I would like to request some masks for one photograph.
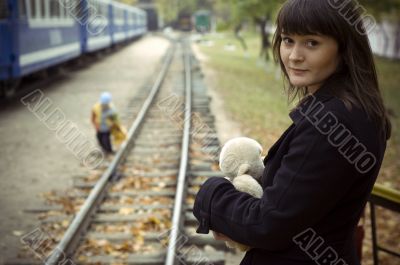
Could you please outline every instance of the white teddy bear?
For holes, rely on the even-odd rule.
[[[232,183],[237,190],[247,193],[257,198],[262,198],[263,190],[258,181],[261,177],[264,170],[264,164],[261,156],[262,148],[260,144],[256,141],[246,137],[237,137],[226,142],[221,151],[219,161],[219,165],[220,169]],[[233,242],[226,242],[227,246],[231,248],[236,248],[242,251],[247,251],[250,247],[231,241]]]

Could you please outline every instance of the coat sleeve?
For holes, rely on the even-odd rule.
[[[240,243],[254,247],[266,249],[271,251],[285,249],[293,243],[293,237],[315,224],[327,215],[349,189],[356,177],[356,171],[350,163],[340,154],[338,150],[329,143],[327,137],[320,133],[307,119],[303,119],[298,125],[290,144],[288,152],[282,159],[280,168],[276,172],[272,185],[264,189],[262,198],[258,199],[236,190],[230,182],[222,178],[214,177],[207,180],[200,189],[196,197],[193,210],[195,216],[200,222],[198,233],[208,233],[209,229],[222,233]]]

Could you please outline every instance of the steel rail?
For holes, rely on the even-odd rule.
[[[176,251],[179,233],[181,227],[182,221],[181,217],[182,213],[182,207],[185,196],[186,179],[188,159],[190,136],[192,95],[191,88],[192,90],[191,71],[191,62],[188,44],[183,42],[185,77],[185,96],[184,125],[182,142],[180,166],[177,184],[177,190],[175,199],[173,212],[172,227],[170,231],[168,248],[165,265],[174,265],[176,262]]]
[[[161,70],[149,94],[135,120],[128,132],[128,140],[124,142],[107,169],[103,174],[90,193],[61,240],[47,259],[44,264],[49,265],[53,265],[58,264],[63,261],[72,256],[74,251],[80,240],[82,235],[90,223],[91,218],[104,197],[108,185],[118,166],[126,157],[134,143],[134,140],[145,117],[147,112],[162,84],[175,52],[175,44],[168,50],[168,51]]]

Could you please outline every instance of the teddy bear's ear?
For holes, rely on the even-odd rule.
[[[238,176],[243,175],[248,173],[250,169],[250,165],[246,163],[242,164],[241,164],[238,170],[237,176],[238,174]]]
[[[220,163],[219,161],[220,169],[223,171],[230,172],[234,170],[235,170],[237,164],[239,163],[236,155],[227,153],[222,155],[221,154]]]

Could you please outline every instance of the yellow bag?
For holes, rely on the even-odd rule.
[[[127,133],[125,127],[118,123],[116,123],[111,127],[111,131],[112,143],[116,150],[123,142],[124,142],[127,136]]]

